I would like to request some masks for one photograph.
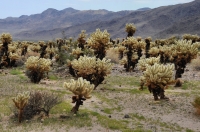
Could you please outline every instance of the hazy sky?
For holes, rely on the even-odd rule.
[[[161,6],[171,5],[176,4],[185,3],[193,1],[194,0],[1,0],[0,5],[0,19],[2,19],[8,17],[18,17],[22,15],[27,15],[36,14],[40,13],[49,8],[53,8],[59,10],[61,10],[70,7],[80,10],[84,10],[95,9],[93,10],[102,9],[106,9],[111,11],[130,10],[135,10],[139,8],[147,7],[154,8]]]

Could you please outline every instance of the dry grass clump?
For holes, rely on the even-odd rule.
[[[192,68],[198,71],[200,71],[200,57],[197,58],[192,60],[191,64]]]
[[[195,101],[191,104],[196,108],[196,112],[199,116],[200,114],[200,96],[198,96],[193,100]]]
[[[118,53],[117,54],[114,48],[109,48],[106,53],[106,57],[104,58],[111,59],[111,62],[114,63],[119,64],[119,60]]]

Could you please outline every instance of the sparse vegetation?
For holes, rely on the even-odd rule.
[[[59,131],[61,128],[64,131],[69,131],[75,128],[93,130],[95,126],[104,131],[116,130],[125,132],[154,131],[197,131],[199,127],[198,121],[193,119],[199,117],[193,115],[193,106],[197,113],[200,114],[199,87],[199,82],[191,79],[199,80],[198,74],[190,75],[186,73],[194,72],[199,70],[192,61],[191,65],[185,65],[197,57],[199,50],[199,36],[184,35],[183,39],[174,37],[167,39],[159,39],[153,40],[149,37],[144,39],[141,37],[132,37],[136,31],[136,27],[132,24],[126,24],[126,31],[128,34],[120,43],[119,39],[112,40],[109,33],[105,30],[102,33],[99,28],[86,39],[87,35],[83,30],[77,39],[70,37],[68,39],[65,37],[51,41],[46,42],[42,41],[34,42],[23,41],[19,42],[12,41],[11,35],[5,34],[1,35],[0,50],[1,67],[0,74],[0,108],[0,129],[10,131],[14,130],[13,125],[18,117],[18,120],[25,131],[30,131],[33,127],[28,129],[27,122],[31,126],[40,122],[44,124],[37,128],[39,132],[46,127],[52,126],[52,130]],[[175,88],[171,85],[175,80],[180,78],[184,73],[187,78],[183,76],[184,80],[181,88]],[[198,128],[193,128],[188,125],[183,125],[179,120],[186,120]],[[10,98],[17,95],[13,100],[15,108],[10,106],[12,101]],[[154,99],[148,94],[148,90],[153,93]],[[18,60],[22,63],[19,68],[16,64]],[[194,71],[190,70],[191,66],[194,66]],[[75,105],[71,106],[70,99]],[[164,91],[171,99],[165,96]],[[195,98],[191,105],[191,100],[195,97]],[[123,64],[122,68],[118,63]],[[33,91],[26,93],[23,91]],[[68,67],[64,66],[67,62]],[[27,76],[23,75],[25,71]],[[141,87],[142,91],[137,89]],[[70,91],[74,94],[72,97]],[[86,102],[87,98],[91,100]],[[9,68],[15,66],[17,68]],[[183,71],[187,68],[187,72]],[[175,120],[173,115],[177,117]],[[175,78],[173,77],[175,72]]]

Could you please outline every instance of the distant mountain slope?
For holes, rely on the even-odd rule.
[[[69,24],[64,26],[59,27],[59,25],[49,24],[51,25],[55,25],[50,28],[39,29],[35,27],[29,30],[25,30],[18,32],[14,32],[13,37],[18,39],[39,40],[46,40],[53,39],[58,37],[62,37],[62,32],[64,31],[67,37],[77,37],[81,30],[86,30],[86,33],[89,34],[93,32],[98,28],[102,30],[107,29],[113,39],[118,37],[123,38],[126,36],[125,27],[126,23],[135,23],[137,30],[134,36],[139,36],[146,37],[150,36],[153,38],[164,38],[169,37],[172,35],[181,35],[187,33],[200,35],[200,0],[196,0],[189,3],[158,7],[154,9],[141,9],[134,11],[130,11],[112,12],[104,10],[100,10],[96,11],[92,10],[84,11],[79,11],[72,9],[73,13],[69,13],[68,17],[65,17],[65,19],[61,19],[61,17],[57,17],[60,19],[55,19],[63,22],[66,18],[66,20],[65,22]],[[42,16],[45,18],[47,25],[52,15],[47,15],[53,12],[57,12],[52,10],[46,10],[46,15]],[[71,14],[74,18],[69,19]],[[0,32],[1,30],[1,19],[0,21]],[[44,12],[38,16],[38,17],[44,13]],[[13,25],[16,23],[13,21]],[[11,17],[7,19],[12,19]]]
[[[114,18],[119,18],[124,16],[132,12],[133,11],[125,11],[113,12],[105,10],[84,10],[82,11],[76,10],[72,8],[67,8],[63,10],[59,11],[55,9],[49,8],[40,14],[36,14],[28,16],[24,15],[20,16],[19,18],[15,18],[11,17],[4,19],[0,19],[0,32],[9,32],[13,34],[19,33],[25,31],[31,32],[33,31],[37,31],[39,32],[43,30],[51,30],[57,28],[64,28],[88,22],[97,20],[99,21],[106,20],[110,20]]]

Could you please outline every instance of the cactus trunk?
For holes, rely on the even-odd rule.
[[[18,120],[20,124],[22,121],[23,113],[23,109],[19,109]]]
[[[73,101],[71,102],[76,104],[75,105],[72,109],[71,112],[75,114],[77,114],[77,113],[79,109],[80,105],[83,105],[83,101],[86,100],[86,99],[80,96],[76,97],[78,96],[73,96],[72,99]]]

